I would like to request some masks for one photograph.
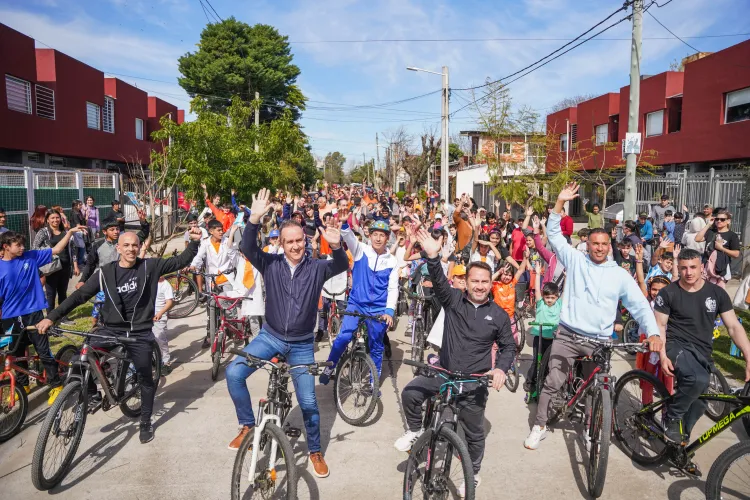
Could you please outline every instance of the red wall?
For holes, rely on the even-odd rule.
[[[731,161],[750,158],[750,121],[724,124],[724,97],[727,92],[750,87],[750,40],[687,64],[684,72],[667,72],[643,79],[640,84],[639,131],[644,134],[643,151],[655,151],[649,162],[660,165]],[[619,113],[619,141],[623,140],[626,134],[629,102],[629,85],[621,88],[619,94],[608,94],[578,104],[575,116],[566,110],[547,116],[547,129],[557,134],[564,133],[564,118],[561,114],[566,113],[578,119],[571,118],[571,123],[578,123],[578,134],[579,142],[593,136],[592,119],[596,124],[603,123],[603,114],[608,106],[610,114]],[[678,132],[669,133],[668,98],[683,94],[681,128]],[[663,135],[645,138],[645,118],[648,113],[664,109]],[[605,165],[609,167],[620,166],[623,162],[619,149],[607,154]],[[554,170],[561,160],[559,155],[548,155],[547,171]],[[595,167],[593,160],[584,163],[586,169]],[[581,156],[587,156],[581,143]],[[560,121],[563,129],[559,130]]]
[[[0,75],[10,74],[31,82],[33,111],[31,115],[9,110],[7,106],[4,77],[0,85],[0,148],[46,153],[52,155],[98,159],[120,162],[128,162],[138,158],[144,163],[148,163],[151,149],[158,146],[147,140],[136,140],[135,135],[135,117],[144,121],[144,139],[148,138],[147,134],[158,126],[158,117],[171,112],[176,119],[178,110],[175,106],[155,98],[148,98],[146,93],[122,81],[112,78],[105,78],[102,72],[53,49],[34,49],[34,40],[0,24]],[[105,93],[115,98],[115,133],[87,128],[86,101],[103,106]],[[34,98],[34,86],[37,82],[55,91],[55,121],[36,116],[37,107]],[[148,112],[151,99],[155,101],[154,114]]]

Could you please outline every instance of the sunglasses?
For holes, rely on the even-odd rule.
[[[725,222],[729,219],[727,218],[717,218],[714,220]]]

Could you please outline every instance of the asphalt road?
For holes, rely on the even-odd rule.
[[[199,348],[204,330],[204,317],[201,309],[187,320],[170,320],[170,347],[177,364],[175,371],[160,382],[155,405],[156,439],[145,446],[139,443],[137,423],[123,416],[118,408],[89,416],[82,441],[70,472],[58,487],[48,493],[35,491],[30,478],[30,461],[40,425],[46,413],[46,397],[37,399],[22,432],[0,446],[0,499],[20,499],[49,498],[49,494],[62,499],[228,499],[234,454],[226,447],[237,431],[236,417],[223,376],[216,382],[210,380],[210,356]],[[398,395],[412,377],[410,368],[400,362],[408,354],[404,320],[393,334],[393,358],[384,364],[381,403],[375,415],[375,421],[364,427],[352,427],[337,417],[332,396],[332,385],[316,387],[321,413],[323,449],[332,473],[327,479],[317,479],[310,473],[304,436],[292,442],[300,469],[299,498],[322,499],[395,499],[400,497],[406,455],[395,450],[392,443],[406,429]],[[561,423],[534,452],[522,447],[535,407],[524,404],[522,390],[514,394],[504,390],[491,394],[486,414],[487,445],[477,498],[575,498],[586,497],[586,471],[575,426]],[[610,449],[609,468],[603,498],[621,499],[702,499],[703,482],[687,478],[665,466],[649,471],[633,464],[614,444]],[[739,421],[731,430],[723,433],[698,452],[697,461],[706,475],[716,456],[744,435]],[[258,397],[265,394],[267,375],[258,371],[248,380],[255,407]],[[629,369],[629,363],[619,358],[614,362],[614,374],[621,374]],[[296,427],[303,428],[300,411],[295,406],[289,419]],[[325,345],[315,356],[324,361],[329,349]],[[706,417],[698,425],[700,432],[711,425]],[[525,367],[531,356],[528,346],[524,352]]]

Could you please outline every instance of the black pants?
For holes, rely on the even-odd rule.
[[[47,373],[48,379],[48,384],[52,387],[59,386],[61,382],[58,372],[58,365],[53,356],[50,348],[48,336],[40,334],[35,331],[28,331],[24,332],[24,327],[29,326],[34,326],[44,318],[43,312],[39,311],[19,317],[6,319],[2,319],[2,329],[5,333],[12,327],[12,333],[14,336],[14,342],[10,350],[15,356],[24,356],[24,351],[29,345],[33,344]],[[17,372],[16,377],[17,384],[24,386],[29,385],[29,379],[27,375]],[[19,361],[15,363],[24,369],[28,369],[28,363],[24,361]]]
[[[527,374],[526,378],[531,385],[536,384],[537,376],[537,361],[539,353],[539,336],[534,336],[532,342],[533,348],[533,352],[532,363]],[[541,355],[543,356],[545,351],[552,345],[554,339],[550,339],[542,338],[542,346]],[[544,372],[544,367],[542,370],[542,375]]]
[[[459,422],[464,431],[469,452],[472,462],[475,475],[480,471],[485,445],[484,414],[488,393],[487,388],[479,387],[470,395],[459,400]],[[444,381],[441,377],[433,377],[417,376],[405,386],[402,392],[402,402],[409,430],[417,431],[421,428],[422,422],[421,406],[424,400],[436,394]],[[470,391],[474,389],[475,384],[464,384],[464,391]]]
[[[141,403],[142,407],[141,416],[141,422],[150,422],[155,394],[156,385],[153,378],[152,367],[152,354],[155,338],[151,330],[140,332],[131,332],[129,337],[138,339],[138,342],[133,343],[123,344],[137,374],[141,390]],[[92,339],[91,346],[111,348],[113,344],[103,339]],[[96,333],[104,335],[124,335],[120,332],[107,331],[103,329],[99,329]],[[92,379],[89,379],[89,392],[95,392],[96,388]]]
[[[667,345],[667,356],[672,361],[677,388],[674,395],[673,403],[668,407],[666,416],[671,419],[682,419],[685,433],[689,434],[696,423],[704,413],[706,408],[706,403],[702,400],[697,399],[701,394],[705,393],[708,388],[710,381],[711,364],[705,357],[695,350],[685,348],[675,343]]]
[[[64,267],[60,270],[47,276],[45,287],[45,289],[48,305],[48,310],[51,311],[55,308],[56,298],[58,306],[67,298],[67,290],[71,271],[70,267],[62,266]]]

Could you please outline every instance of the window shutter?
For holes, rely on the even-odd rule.
[[[104,107],[102,111],[103,127],[103,132],[113,133],[115,132],[114,125],[114,98],[105,95]]]
[[[28,114],[32,113],[31,91],[29,82],[6,74],[6,84],[7,104],[9,109]]]

